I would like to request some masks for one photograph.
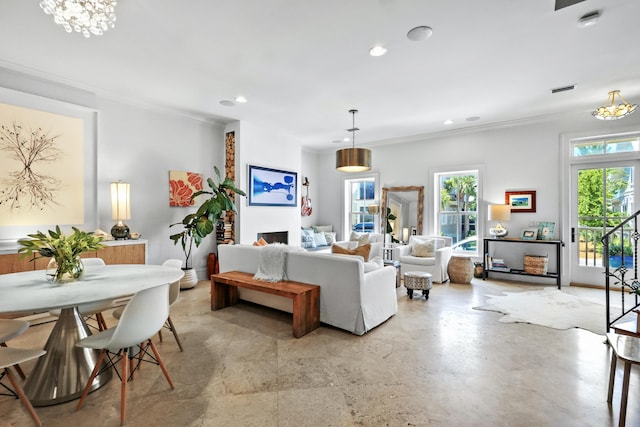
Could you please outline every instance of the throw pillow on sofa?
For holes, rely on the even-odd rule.
[[[307,230],[303,229],[301,232],[302,247],[305,248],[312,248],[316,247],[314,235],[315,233],[311,230]]]
[[[384,262],[382,258],[382,257],[377,256],[371,259],[371,260],[364,263],[364,272],[367,273],[381,268],[384,267]]]
[[[427,240],[420,243],[416,243],[413,248],[413,255],[417,257],[435,257],[435,242],[432,240]]]
[[[323,232],[327,245],[329,245],[329,246],[336,242],[336,232]]]
[[[352,232],[349,240],[358,242],[358,245],[363,245],[369,243],[369,235],[368,233],[364,233]]]
[[[325,232],[333,232],[333,226],[331,225],[320,225],[316,226],[313,226],[312,228],[316,233]]]
[[[268,245],[268,243],[264,238],[260,238],[259,240],[253,243],[253,246],[264,246]]]
[[[317,247],[322,246],[326,246],[329,244],[328,243],[323,232],[318,232],[320,233],[314,233],[314,238],[315,246]]]
[[[347,255],[355,255],[363,257],[364,260],[368,260],[371,248],[371,244],[365,244],[358,247],[354,249],[346,249],[338,245],[333,244],[332,249],[332,253],[342,254]]]

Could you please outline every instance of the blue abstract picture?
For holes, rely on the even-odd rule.
[[[281,170],[249,165],[249,205],[256,206],[297,206],[297,173]]]

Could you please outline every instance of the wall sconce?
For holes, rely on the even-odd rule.
[[[128,239],[130,236],[130,230],[128,226],[123,223],[123,220],[128,220],[131,218],[130,207],[130,184],[119,181],[111,183],[111,193],[112,215],[112,219],[118,222],[112,227],[111,232],[112,236],[116,239]]]
[[[511,205],[488,205],[488,221],[496,221],[497,223],[495,227],[489,229],[489,233],[496,238],[503,237],[507,235],[508,231],[501,223],[502,221],[506,222],[510,220],[511,214]]]

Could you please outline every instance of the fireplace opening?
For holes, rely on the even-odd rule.
[[[279,243],[288,244],[288,231],[282,231],[278,232],[273,232],[257,233],[257,240],[261,240],[259,239],[262,238],[269,243]]]

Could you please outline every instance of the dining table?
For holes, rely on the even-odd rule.
[[[30,314],[44,312],[54,309],[61,309],[60,315],[52,329],[44,347],[46,354],[38,359],[24,386],[24,391],[34,406],[47,406],[66,402],[80,397],[99,356],[99,350],[84,349],[75,345],[78,341],[92,334],[77,307],[85,304],[119,300],[124,301],[139,291],[180,280],[184,274],[182,270],[158,265],[134,264],[120,265],[92,266],[85,269],[84,275],[78,281],[62,284],[52,283],[46,280],[45,270],[41,270],[4,274],[0,275],[0,314]],[[112,369],[103,369],[91,386],[91,391],[98,389],[111,378]]]

